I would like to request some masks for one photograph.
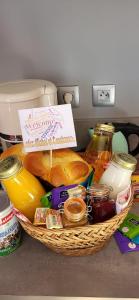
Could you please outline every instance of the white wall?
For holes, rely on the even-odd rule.
[[[73,110],[75,118],[102,117],[118,117],[139,116],[139,8],[139,0],[0,0],[0,80],[3,81],[24,78],[41,78],[54,81],[57,85],[64,84],[79,84],[80,88],[80,107]],[[111,83],[116,84],[116,106],[113,108],[92,108],[91,89],[92,83]]]

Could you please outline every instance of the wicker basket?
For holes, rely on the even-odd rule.
[[[31,224],[18,220],[24,229],[29,235],[38,240],[54,251],[66,255],[75,256],[79,256],[92,254],[100,250],[109,240],[113,234],[123,221],[128,213],[131,207],[133,200],[133,196],[131,192],[130,198],[131,198],[128,205],[126,209],[125,209],[119,214],[118,214],[109,220],[102,223],[98,223],[93,225],[89,225],[81,227],[78,227],[70,229],[53,229],[49,230],[41,227],[37,227]]]

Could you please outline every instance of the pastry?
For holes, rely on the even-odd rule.
[[[61,186],[62,185],[79,184],[85,181],[89,175],[92,169],[90,165],[77,153],[70,149],[63,149],[53,150],[52,155],[52,169],[50,166],[50,151],[42,151],[26,153],[24,149],[23,144],[18,144],[13,146],[12,146],[6,150],[2,153],[1,158],[6,157],[12,154],[18,155],[21,159],[25,168],[33,174],[39,177],[48,182],[55,187]]]

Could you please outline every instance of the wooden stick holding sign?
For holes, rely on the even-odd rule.
[[[52,148],[50,151],[50,168],[52,168]]]

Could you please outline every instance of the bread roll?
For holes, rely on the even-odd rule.
[[[50,151],[42,151],[27,153],[24,150],[23,144],[17,144],[4,151],[0,157],[3,158],[8,156],[14,154],[18,155],[21,159],[25,168],[33,174],[39,177],[48,182],[55,187],[62,185],[78,184],[84,182],[87,178],[92,170],[90,165],[80,157],[77,153],[70,149],[63,149],[53,150],[52,159],[52,169],[50,166]]]
[[[5,158],[9,156],[15,154],[16,156],[17,154],[23,163],[25,157],[27,154],[25,151],[22,143],[18,143],[20,144],[16,144],[8,148],[1,154],[0,159]]]
[[[85,181],[89,175],[91,171],[91,166],[87,163],[75,152],[69,149],[60,149],[58,150],[53,150],[52,163],[52,168],[50,168],[50,155],[49,151],[43,151],[28,153],[28,154],[25,158],[24,163],[25,167],[33,174],[42,178],[42,179],[47,181],[56,187],[63,185],[78,184]]]

